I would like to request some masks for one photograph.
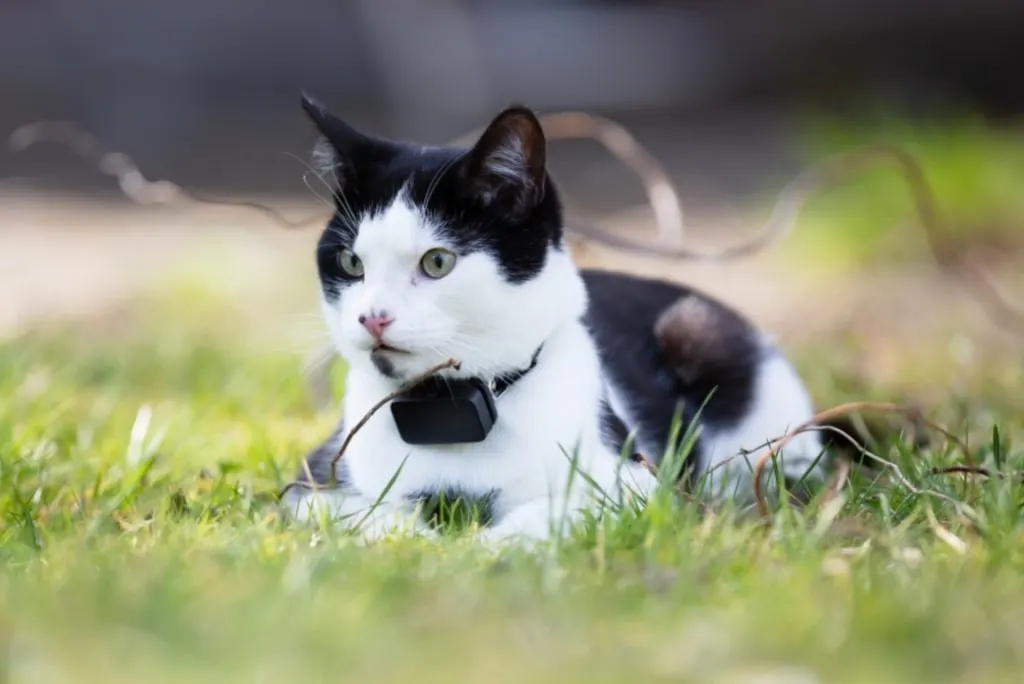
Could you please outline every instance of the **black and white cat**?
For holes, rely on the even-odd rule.
[[[646,497],[657,481],[637,460],[623,457],[626,441],[655,463],[668,451],[673,420],[680,415],[684,426],[698,415],[699,434],[688,458],[689,478],[701,478],[705,497],[751,499],[751,463],[761,455],[767,441],[812,418],[812,402],[792,367],[769,340],[734,311],[698,292],[664,282],[596,270],[578,270],[566,249],[559,196],[545,168],[545,137],[536,116],[524,107],[511,107],[497,115],[472,149],[464,150],[384,140],[359,133],[305,94],[302,106],[321,134],[314,158],[336,178],[335,212],[316,247],[324,316],[333,342],[347,366],[342,422],[330,438],[306,458],[298,477],[312,488],[291,489],[285,501],[298,518],[328,516],[361,523],[361,532],[371,538],[398,532],[433,533],[423,509],[439,496],[475,503],[481,510],[484,539],[547,538],[555,522],[635,492]],[[379,410],[353,438],[337,467],[337,488],[329,489],[331,462],[351,425],[400,385],[452,357],[461,367],[441,372],[449,389],[486,386],[498,418],[482,441],[406,443],[391,411]],[[780,464],[786,478],[815,478],[822,444],[816,433],[805,433],[789,443]],[[442,436],[458,420],[434,409],[417,426]]]

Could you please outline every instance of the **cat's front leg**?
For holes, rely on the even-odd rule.
[[[418,535],[433,536],[437,533],[422,519],[418,505],[406,502],[377,501],[348,488],[334,489],[304,490],[293,495],[286,502],[297,519],[318,521],[324,519],[343,528],[353,530],[365,541],[374,541],[390,536],[401,536]]]
[[[350,525],[356,528],[357,533],[364,541],[373,541],[392,536],[415,536],[436,537],[438,533],[424,521],[418,504],[366,501],[362,511],[357,513],[350,520]]]
[[[480,532],[479,537],[486,542],[541,541],[557,536],[568,534],[573,526],[581,519],[585,510],[600,513],[608,503],[615,507],[625,505],[634,500],[645,501],[653,492],[657,485],[657,478],[645,468],[638,464],[632,463],[621,464],[610,456],[605,462],[609,466],[591,473],[589,480],[598,485],[597,489],[586,487],[581,491],[564,496],[542,497],[526,501],[511,508],[497,519],[493,524]]]
[[[570,504],[563,498],[554,498],[544,497],[522,503],[510,509],[489,526],[480,531],[478,538],[487,543],[504,543],[519,542],[534,543],[544,541],[555,536],[566,534],[580,517],[579,503]]]

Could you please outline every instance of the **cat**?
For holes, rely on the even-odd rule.
[[[545,540],[565,528],[558,526],[613,503],[642,502],[657,487],[657,479],[636,452],[656,463],[681,444],[675,424],[699,426],[681,477],[712,501],[752,501],[751,468],[769,441],[813,417],[811,400],[795,370],[774,344],[736,311],[700,292],[667,282],[601,270],[578,269],[566,249],[560,196],[546,169],[546,141],[541,125],[532,110],[515,104],[497,114],[470,150],[428,146],[373,137],[350,126],[305,92],[301,106],[320,134],[313,158],[333,181],[335,210],[316,247],[322,311],[333,344],[347,364],[342,420],[329,438],[305,458],[285,503],[298,520],[338,518],[372,540],[391,534],[437,534],[429,510],[440,498],[472,504],[478,516],[477,532],[484,541]],[[380,410],[354,435],[332,473],[332,462],[349,429],[381,399],[448,358],[460,362],[420,387],[427,403],[416,403],[414,390],[399,411]],[[820,479],[822,442],[815,432],[806,432],[789,443],[779,461],[786,480],[812,482]]]

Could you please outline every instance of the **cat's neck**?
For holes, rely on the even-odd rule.
[[[589,343],[589,339],[581,322],[574,319],[560,326],[538,344],[536,348],[521,359],[501,369],[489,369],[485,372],[465,367],[444,369],[438,372],[438,376],[463,379],[476,378],[490,386],[499,378],[516,377],[513,387],[529,384],[530,380],[558,365],[573,367],[579,366],[580,357],[596,354]],[[345,406],[346,415],[363,415],[382,399],[402,390],[409,383],[386,378],[369,364],[354,364],[349,367],[346,381]]]

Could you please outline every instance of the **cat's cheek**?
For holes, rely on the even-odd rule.
[[[342,298],[334,302],[322,301],[322,315],[330,338],[335,347],[343,357],[350,358],[358,349],[357,341],[359,332],[358,326],[353,323],[346,324],[346,318],[348,314]]]

